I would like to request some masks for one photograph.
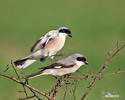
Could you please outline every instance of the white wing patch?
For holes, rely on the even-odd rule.
[[[54,68],[60,69],[62,66],[55,66]]]

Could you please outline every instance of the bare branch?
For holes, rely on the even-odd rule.
[[[6,73],[8,71],[9,67],[9,65],[7,65],[6,68],[3,73]]]
[[[98,72],[99,74],[102,73],[108,68],[109,64],[114,57],[125,47],[125,45],[123,45],[119,48],[117,48],[117,50],[109,57],[107,59],[104,65],[100,71]]]
[[[19,100],[25,100],[29,99],[34,98],[34,96],[30,96],[30,97],[23,98],[19,98]]]
[[[90,83],[88,88],[86,92],[82,94],[81,100],[85,100],[86,96],[90,93],[92,89],[95,85],[97,80],[98,79],[109,76],[125,72],[125,70],[119,70],[116,72],[114,72],[106,74],[102,74],[109,66],[110,63],[115,56],[124,48],[125,48],[125,44],[120,47],[119,46],[118,41],[116,44],[116,48],[112,49],[112,50],[109,54],[108,52],[108,56],[103,66],[98,72],[94,74],[88,70],[88,66],[87,69],[88,73],[87,75],[83,75],[83,73],[79,72],[84,76],[80,77],[73,77],[70,75],[66,75],[59,78],[57,82],[53,89],[52,88],[48,94],[47,94],[38,90],[39,89],[34,88],[28,84],[26,84],[22,82],[20,77],[12,61],[11,62],[12,67],[18,79],[15,78],[4,73],[0,73],[0,76],[2,76],[12,80],[13,81],[17,82],[17,83],[22,85],[24,90],[23,92],[25,93],[26,97],[27,98],[20,98],[20,100],[24,100],[34,98],[38,98],[36,99],[41,100],[36,94],[38,93],[39,94],[45,97],[49,100],[55,100],[56,97],[58,92],[59,92],[59,90],[65,83],[66,85],[65,90],[63,98],[65,100],[67,96],[68,100],[69,99],[69,95],[72,95],[74,99],[74,100],[78,100],[77,99],[75,95],[76,90],[76,86],[78,82],[78,81],[82,80],[86,80],[91,78],[92,79],[93,79]],[[33,94],[33,96],[28,96],[28,94],[25,87],[27,87]],[[69,90],[67,86],[67,84],[69,84],[73,86]],[[72,83],[70,83],[69,79],[74,79],[74,82]],[[8,69],[8,65],[5,70],[5,73]]]
[[[57,93],[59,88],[63,85],[64,77],[60,77],[60,78],[55,86],[55,88],[53,90],[52,98],[55,99]]]
[[[105,74],[102,76],[101,77],[111,76],[117,74],[119,74],[125,72],[125,70],[119,70],[121,71],[114,72],[107,74]]]
[[[74,86],[73,93],[74,100],[77,100],[75,95],[77,83],[78,83],[78,80],[75,80]]]
[[[84,94],[81,99],[81,100],[85,100],[85,98],[89,93],[94,86],[94,85],[96,82],[97,78],[94,78],[88,89],[89,90],[85,93]]]
[[[110,56],[108,57],[104,65],[100,71],[96,74],[95,75],[95,79],[94,77],[93,81],[88,89],[88,91],[83,95],[81,100],[84,100],[85,98],[94,86],[94,84],[95,84],[97,79],[100,78],[101,78],[101,74],[109,67],[109,64],[114,57],[125,47],[125,45],[122,45],[119,49],[117,45],[117,50]],[[111,75],[113,75],[112,73]],[[119,73],[120,73],[120,72],[119,71]],[[98,77],[97,78],[97,76],[98,76]]]
[[[12,67],[18,78],[20,81],[20,76],[19,76],[17,71],[16,70],[14,64],[13,66],[13,61],[11,59],[11,63]]]
[[[17,82],[17,83],[22,85],[22,84],[26,87],[30,89],[31,89],[39,94],[40,94],[51,100],[53,100],[50,96],[45,93],[38,90],[39,89],[34,88],[27,84],[25,84],[19,80],[18,80],[15,78],[11,76],[1,73],[0,72],[0,76],[2,76],[12,80],[16,82]]]
[[[66,83],[64,94],[63,99],[64,100],[65,100],[68,88]]]

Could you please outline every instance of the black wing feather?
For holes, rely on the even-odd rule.
[[[75,65],[69,65],[67,66],[63,64],[57,63],[53,63],[55,64],[52,64],[49,66],[42,68],[41,72],[42,71],[48,69],[59,69],[55,67],[60,66],[62,67],[60,68],[69,68]]]

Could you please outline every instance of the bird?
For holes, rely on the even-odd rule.
[[[28,56],[21,59],[19,59],[15,61],[14,62],[15,66],[18,68],[23,69],[27,67],[38,60],[43,61],[45,61],[46,58],[49,58],[53,60],[55,57],[57,52],[61,50],[64,46],[65,42],[67,36],[72,37],[72,35],[70,29],[66,27],[60,27],[55,30],[52,30],[48,32],[44,35],[38,40],[36,42],[32,47],[30,51],[31,51],[31,54]]]
[[[59,60],[56,62],[55,63],[43,68],[43,69],[38,72],[34,73],[30,75],[25,76],[25,79],[30,79],[38,76],[45,75],[51,75],[56,77],[57,76],[61,76],[73,73],[77,71],[82,65],[88,64],[88,62],[85,57],[81,54],[77,53],[73,54],[61,60]]]

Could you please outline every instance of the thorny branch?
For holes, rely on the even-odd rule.
[[[114,57],[124,48],[125,48],[125,44],[123,45],[119,48],[118,49],[118,44],[116,45],[117,47],[116,46],[117,50],[112,53],[114,54],[110,54],[110,55],[106,60],[105,64],[104,65],[97,74],[94,75],[94,79],[93,80],[91,85],[90,83],[90,85],[87,92],[83,95],[81,100],[85,100],[85,98],[94,86],[94,84],[95,84],[97,79],[100,79],[102,74],[109,66],[109,64]],[[121,72],[117,72],[115,73],[119,73]],[[123,70],[122,72],[124,72]],[[112,75],[113,75],[113,74],[112,73]],[[105,74],[105,76],[106,76],[106,75]],[[92,76],[91,75],[91,77],[92,77]]]
[[[37,93],[44,96],[49,99],[51,100],[51,97],[46,94],[47,93],[42,92],[35,88],[34,88],[31,86],[27,84],[25,84],[19,80],[11,76],[7,75],[3,73],[0,73],[0,76],[2,76],[12,80],[18,83],[19,84],[23,85],[28,88],[31,89]]]
[[[13,64],[13,61],[11,61],[11,63],[12,67],[18,78],[20,81],[20,75],[19,77],[18,73]]]
[[[17,80],[16,78],[11,76],[4,73],[0,73],[0,76],[2,76],[12,80],[22,85],[24,90],[23,92],[25,93],[26,97],[27,98],[20,98],[20,100],[24,100],[29,99],[34,97],[38,99],[39,100],[43,100],[39,98],[36,94],[37,93],[45,97],[49,100],[55,100],[56,97],[58,92],[59,92],[59,89],[64,85],[66,85],[64,93],[63,100],[65,100],[67,95],[67,98],[69,98],[68,94],[69,94],[70,96],[72,93],[72,95],[74,99],[75,100],[76,100],[75,92],[77,88],[77,83],[82,80],[86,80],[91,78],[93,79],[90,83],[88,89],[84,94],[83,92],[83,97],[82,95],[81,100],[85,100],[86,97],[90,92],[96,83],[97,79],[98,79],[108,76],[125,72],[125,70],[119,70],[116,72],[114,72],[106,74],[101,74],[104,73],[107,68],[108,68],[110,63],[115,56],[124,48],[125,48],[125,44],[120,47],[119,46],[117,42],[116,46],[116,50],[113,49],[112,52],[114,53],[108,53],[108,56],[104,65],[98,72],[94,74],[92,73],[86,74],[88,75],[84,75],[81,77],[72,77],[74,76],[63,77],[63,76],[59,78],[56,84],[53,89],[49,90],[51,91],[47,93],[42,92],[39,90],[35,88],[34,88],[28,84],[25,83],[21,81],[21,79],[12,62],[11,60],[11,63],[12,67],[17,77]],[[25,88],[26,86],[33,94],[33,96],[28,96],[28,94]],[[68,86],[69,84],[74,86],[73,90],[72,87],[69,92],[69,93],[68,92]],[[69,81],[70,79],[74,79],[74,83],[70,83]],[[8,65],[6,69],[4,72],[6,72],[8,69]],[[68,84],[67,83],[68,81]]]
[[[85,100],[85,98],[94,86],[94,85],[96,82],[97,78],[95,77],[90,85],[88,89],[88,92],[87,90],[85,94],[84,92],[84,94],[81,99],[81,100]]]
[[[123,45],[119,48],[117,48],[117,49],[112,55],[107,58],[105,63],[103,67],[102,68],[98,73],[103,73],[109,66],[109,64],[114,57],[124,48],[125,48],[125,44]]]

